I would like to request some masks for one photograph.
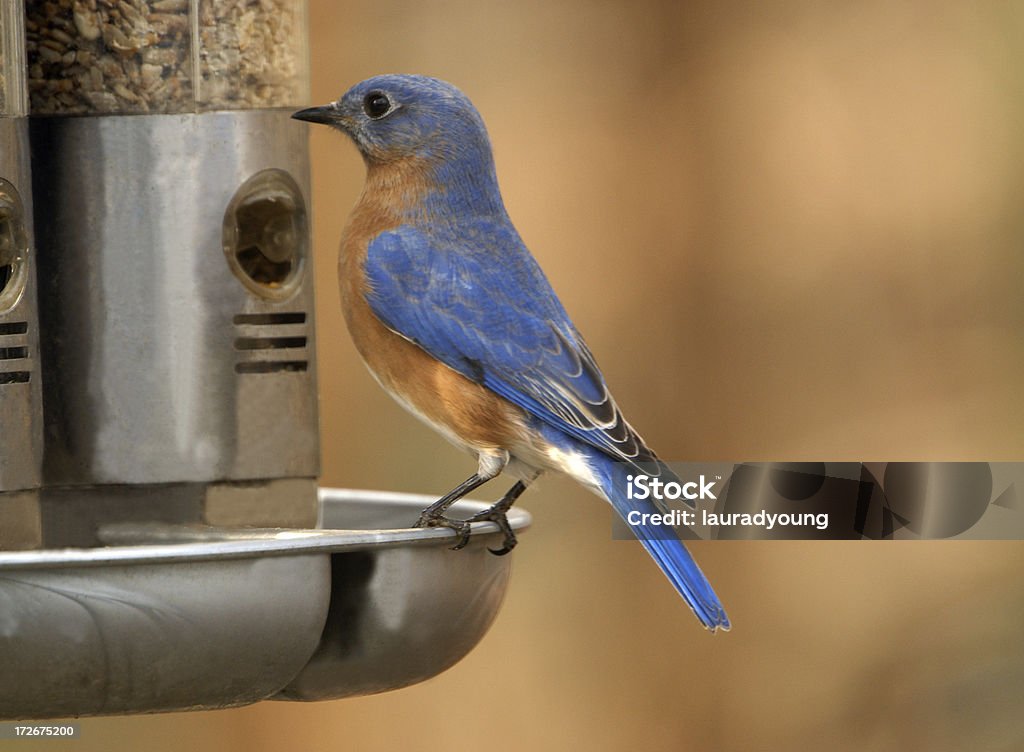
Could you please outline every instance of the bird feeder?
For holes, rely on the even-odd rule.
[[[36,279],[32,240],[31,194],[22,6],[14,0],[0,0],[0,438],[0,550],[39,546],[41,533],[38,491],[42,456],[42,410],[38,344],[39,326],[36,303]]]
[[[300,0],[28,0],[25,5],[33,152],[36,156],[43,316],[57,336],[45,338],[44,365],[48,366],[44,510],[48,545],[89,544],[89,518],[152,519],[151,506],[159,505],[158,520],[233,525],[313,526],[316,520],[319,461],[306,133],[288,114],[308,99],[308,51],[305,3]]]
[[[4,112],[24,116],[26,75],[30,118],[5,117],[1,158],[0,175],[21,194],[7,215],[24,224],[6,267],[27,286],[28,218],[35,218],[42,374],[7,385],[8,362],[0,359],[0,403],[5,421],[12,394],[25,416],[39,414],[30,389],[42,389],[44,441],[39,471],[38,421],[13,421],[26,435],[13,459],[25,476],[13,485],[0,473],[0,489],[37,486],[37,540],[0,556],[0,720],[228,707],[266,699],[315,700],[385,691],[424,679],[450,666],[472,648],[491,624],[505,592],[511,559],[488,554],[502,536],[494,523],[475,523],[468,547],[453,552],[451,530],[408,528],[433,498],[318,488],[319,448],[307,134],[289,114],[309,101],[306,5],[300,0],[25,0],[2,0]],[[0,336],[0,354],[34,348],[36,327],[27,314],[36,296],[25,291],[10,310],[0,307]],[[24,22],[27,65],[11,66],[12,21]],[[35,173],[30,207],[27,174],[29,136]],[[530,517],[517,510],[509,519],[521,531]],[[484,508],[467,501],[465,516]]]

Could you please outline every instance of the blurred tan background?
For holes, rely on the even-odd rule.
[[[419,72],[453,80],[474,100],[489,126],[508,209],[597,355],[624,411],[661,455],[670,460],[1024,460],[1024,136],[1024,4],[1012,2],[893,0],[861,2],[592,2],[557,0],[510,3],[311,0],[313,102],[327,102],[364,77],[383,72]],[[611,541],[609,510],[571,482],[548,478],[521,501],[536,517],[518,550],[509,597],[491,633],[464,662],[426,684],[380,696],[312,705],[266,704],[233,711],[84,721],[76,750],[514,750],[775,750],[1006,750],[1023,748],[1024,655],[1018,634],[1024,611],[1024,545],[1016,543],[708,543],[692,547],[736,625],[731,634],[706,635],[638,544]],[[324,483],[441,494],[470,472],[474,464],[393,405],[365,372],[342,326],[334,277],[337,240],[364,178],[357,152],[337,134],[316,127],[312,134]]]

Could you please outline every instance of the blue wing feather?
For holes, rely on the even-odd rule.
[[[624,420],[592,356],[539,267],[509,221],[487,217],[458,225],[458,236],[433,230],[429,232],[407,225],[379,234],[369,245],[365,268],[368,304],[382,322],[464,376],[480,383],[544,422],[622,461],[647,462],[654,456]]]

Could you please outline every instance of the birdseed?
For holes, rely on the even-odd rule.
[[[199,0],[194,18],[190,0],[26,0],[26,41],[29,64],[28,77],[31,111],[36,114],[151,113],[296,106],[306,101],[308,83],[305,0]],[[192,52],[198,40],[198,55]]]

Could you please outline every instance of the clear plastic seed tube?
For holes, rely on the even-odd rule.
[[[30,108],[34,115],[64,115],[172,113],[293,107],[307,102],[309,82],[306,0],[25,0],[25,20]]]
[[[20,0],[0,0],[0,116],[21,116],[26,114],[23,10]]]

